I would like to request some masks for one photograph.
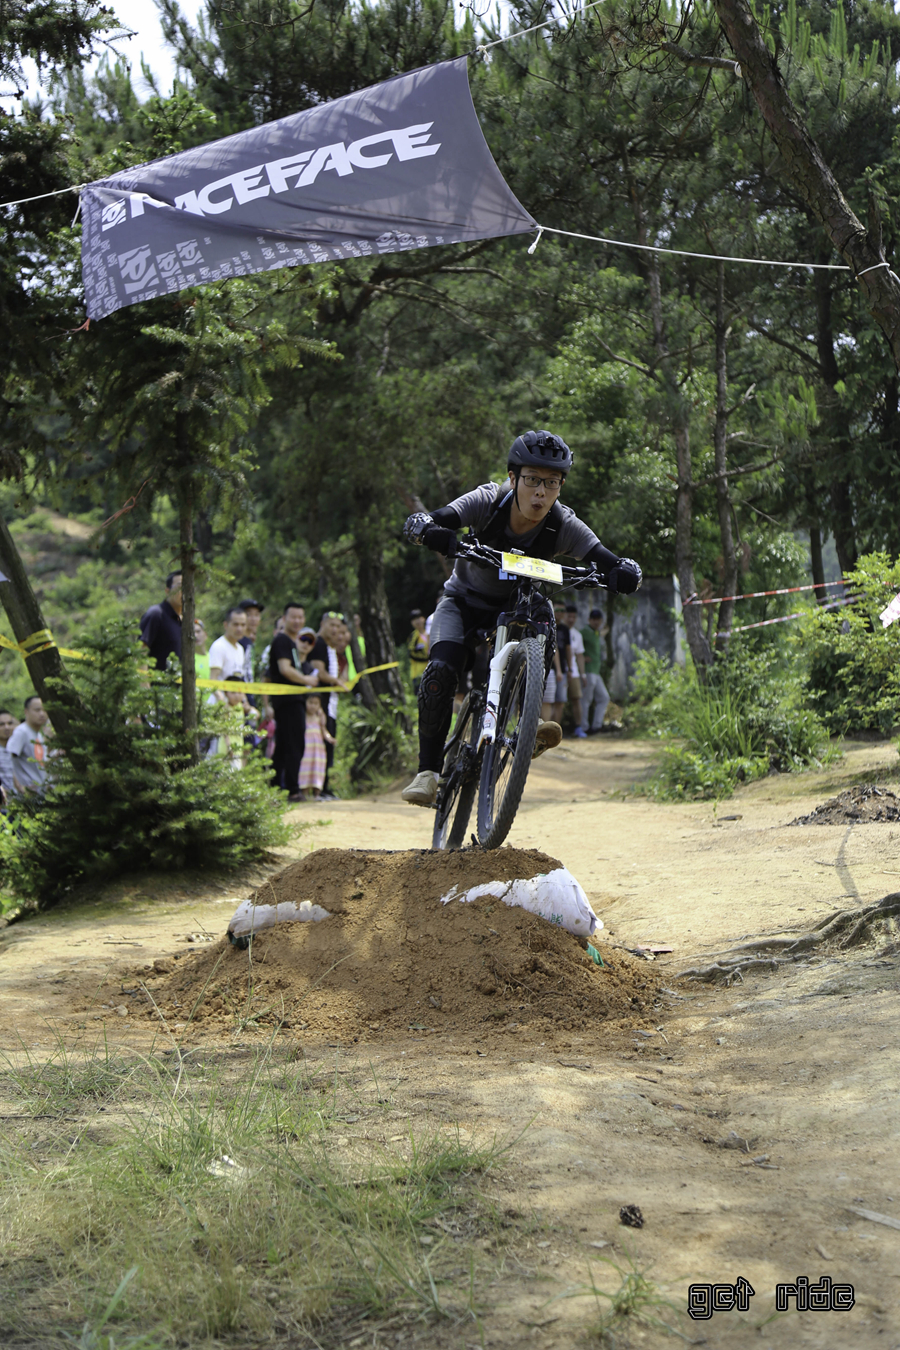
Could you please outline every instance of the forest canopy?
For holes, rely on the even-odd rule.
[[[470,62],[471,91],[485,137],[511,190],[548,232],[531,255],[525,239],[497,240],[283,271],[180,292],[85,325],[72,195],[8,207],[0,260],[0,340],[4,348],[0,472],[22,494],[37,491],[63,511],[102,522],[136,499],[100,536],[101,556],[130,538],[146,560],[173,560],[278,600],[294,593],[360,611],[370,662],[390,660],[410,605],[429,603],[444,578],[439,559],[402,552],[398,532],[408,510],[439,506],[472,485],[503,474],[509,442],[527,426],[548,426],[572,444],[577,460],[563,497],[617,551],[634,555],[651,574],[677,573],[683,591],[725,594],[825,578],[824,548],[831,539],[843,574],[873,550],[896,554],[900,386],[892,339],[900,18],[883,0],[766,5],[602,2],[581,13],[514,3],[499,22],[442,0],[211,0],[194,25],[172,0],[159,0],[163,26],[180,68],[173,90],[140,95],[136,75],[110,46],[90,75],[83,62],[118,30],[106,6],[18,2],[0,23],[0,72],[9,93],[25,56],[39,58],[47,92],[0,117],[5,199],[34,197],[301,110],[555,17],[554,24],[493,46]],[[824,224],[814,186],[777,117],[786,107],[832,180],[844,224]],[[711,628],[686,610],[690,650],[701,665],[726,638],[734,617],[725,604]],[[878,294],[841,267],[857,245],[877,259]],[[736,61],[735,13],[758,45]],[[791,267],[719,262],[687,254],[770,260]]]

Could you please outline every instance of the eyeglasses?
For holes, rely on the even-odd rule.
[[[528,488],[534,489],[543,486],[547,491],[552,492],[558,491],[561,488],[563,479],[557,478],[545,478],[537,475],[522,473],[521,478],[522,483]]]

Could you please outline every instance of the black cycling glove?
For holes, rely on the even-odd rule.
[[[642,569],[634,560],[627,558],[620,558],[609,571],[607,577],[607,586],[610,594],[630,594],[635,592],[640,588],[642,581]]]
[[[407,540],[418,545],[423,545],[450,558],[455,557],[457,553],[457,539],[454,531],[437,524],[432,515],[426,512],[417,512],[409,516],[404,524],[403,533]],[[453,517],[455,513],[447,512]]]
[[[449,558],[455,557],[457,553],[457,536],[453,531],[433,524],[425,530],[421,537],[421,542],[428,548]]]

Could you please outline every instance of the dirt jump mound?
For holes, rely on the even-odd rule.
[[[869,823],[900,822],[900,798],[888,789],[869,783],[857,785],[824,802],[809,814],[791,821],[791,825]]]
[[[535,1034],[539,1037],[613,1024],[645,1025],[659,1001],[658,980],[646,964],[604,943],[601,929],[590,939],[604,964],[597,964],[584,941],[539,917],[488,896],[469,903],[439,901],[454,885],[460,893],[485,882],[527,879],[562,866],[538,850],[501,849],[456,852],[320,850],[293,864],[259,888],[251,898],[259,905],[309,902],[330,912],[323,921],[281,923],[257,933],[247,951],[231,945],[226,939],[181,959],[174,971],[164,971],[152,981],[153,996],[170,1025],[186,1022],[202,1039],[232,1034],[236,1028],[285,1026],[303,1031],[305,1038],[343,1044],[398,1033]]]

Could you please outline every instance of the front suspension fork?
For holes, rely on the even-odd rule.
[[[479,752],[484,744],[492,744],[496,738],[498,708],[501,685],[511,655],[520,642],[508,640],[508,628],[502,624],[496,631],[495,646],[495,654],[491,660],[485,708],[478,746]],[[545,635],[539,635],[538,639],[543,653],[546,642]]]

